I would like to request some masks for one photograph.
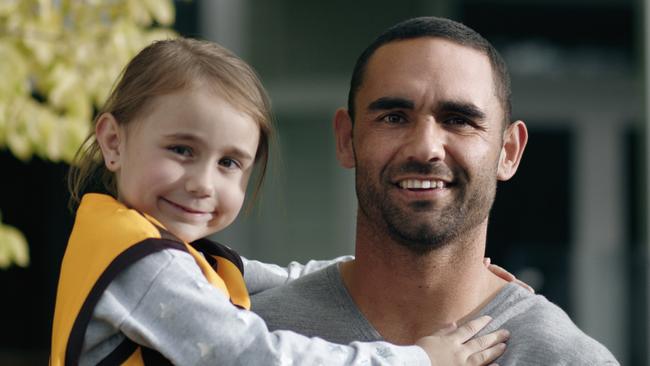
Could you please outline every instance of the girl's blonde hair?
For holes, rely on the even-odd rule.
[[[175,92],[195,86],[199,83],[211,87],[231,104],[251,117],[258,123],[260,130],[260,138],[255,160],[258,170],[252,202],[259,192],[268,165],[269,146],[273,131],[269,98],[256,73],[248,64],[228,50],[212,42],[181,38],[171,40],[157,41],[143,49],[133,58],[122,72],[121,78],[112,91],[104,107],[98,114],[94,124],[103,113],[111,113],[120,125],[128,125],[146,111],[155,97]],[[68,175],[68,186],[70,193],[70,205],[73,209],[77,207],[83,194],[91,191],[107,193],[117,197],[117,189],[114,174],[105,168],[100,148],[93,129],[76,154]]]

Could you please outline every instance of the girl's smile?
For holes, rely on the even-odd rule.
[[[213,213],[212,212],[212,210],[205,210],[193,209],[180,204],[178,204],[174,202],[163,197],[161,197],[161,201],[169,204],[173,207],[177,208],[180,210],[189,214],[204,215]]]
[[[215,210],[198,210],[186,207],[187,206],[180,205],[170,200],[161,197],[159,200],[159,211],[179,222],[185,223],[191,225],[207,225],[218,216],[218,212]]]

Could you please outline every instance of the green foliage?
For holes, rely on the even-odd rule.
[[[8,149],[16,158],[27,161],[34,156],[56,162],[70,162],[89,130],[94,111],[105,101],[115,80],[128,61],[141,49],[154,40],[174,37],[175,33],[167,27],[174,23],[175,14],[172,0],[0,0],[0,74],[2,78],[0,85],[0,149]],[[25,266],[28,261],[26,244],[23,236],[14,228],[4,225],[0,221],[0,268],[12,262]]]

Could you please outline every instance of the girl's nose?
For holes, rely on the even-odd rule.
[[[214,170],[212,167],[198,166],[193,169],[188,171],[185,184],[185,187],[188,192],[198,197],[204,197],[211,196],[214,191]]]

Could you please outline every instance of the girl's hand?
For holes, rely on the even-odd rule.
[[[505,350],[506,346],[504,342],[509,338],[509,331],[501,329],[483,336],[472,339],[470,339],[491,321],[491,317],[487,316],[482,316],[478,318],[470,321],[459,327],[454,324],[442,329],[430,336],[424,337],[417,341],[416,345],[424,349],[430,359],[432,366],[472,365],[471,366],[487,365],[503,354]]]
[[[514,275],[498,265],[492,264],[490,258],[486,257],[483,261],[486,267],[494,274],[504,280],[508,282],[513,282],[533,293],[535,292],[533,288],[524,282],[516,278]]]

